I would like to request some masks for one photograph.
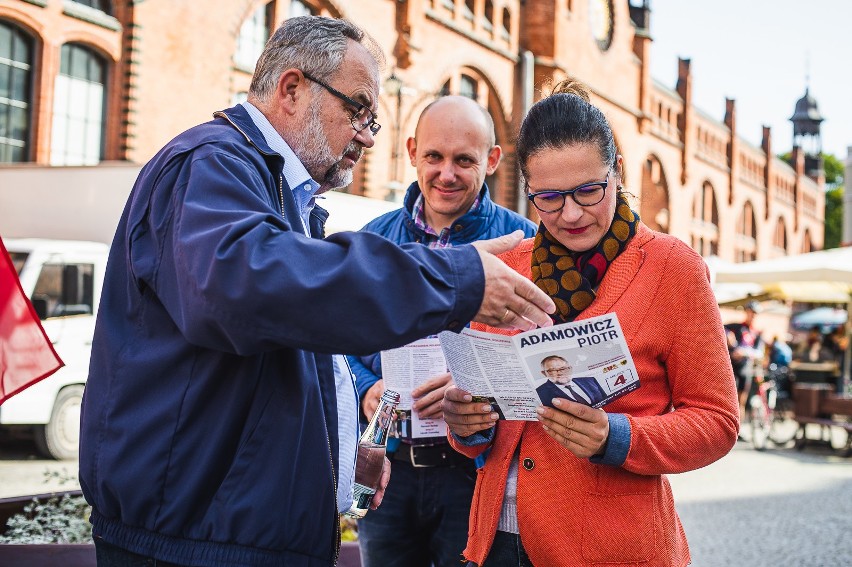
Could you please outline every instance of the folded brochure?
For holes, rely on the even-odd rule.
[[[552,406],[552,399],[560,397],[598,408],[640,387],[638,375],[616,314],[609,313],[600,316],[534,330],[510,336],[465,329],[459,333],[446,331],[439,334],[440,343],[448,367],[458,387],[491,404],[502,420],[536,420],[536,408],[541,404]]]

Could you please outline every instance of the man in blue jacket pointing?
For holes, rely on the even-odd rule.
[[[517,244],[521,235],[447,250],[396,245],[372,233],[342,233],[323,239],[324,210],[314,204],[318,194],[350,183],[353,167],[378,133],[379,52],[361,29],[339,19],[304,17],[287,20],[273,35],[257,63],[247,102],[214,115],[213,120],[184,132],[166,145],[140,172],[122,216],[112,245],[97,323],[81,422],[80,481],[89,504],[99,566],[153,564],[191,566],[252,565],[331,566],[339,554],[339,512],[349,508],[357,437],[357,394],[342,352],[364,354],[401,345],[442,330],[460,330],[471,318],[510,329],[547,325],[553,305],[538,289],[492,256]]]

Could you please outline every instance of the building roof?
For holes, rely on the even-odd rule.
[[[794,114],[790,119],[794,124],[798,122],[814,122],[818,123],[823,121],[824,119],[819,112],[817,102],[809,93],[807,88],[803,97],[796,102]]]

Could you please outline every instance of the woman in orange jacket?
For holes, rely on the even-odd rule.
[[[611,128],[582,85],[570,80],[558,84],[553,94],[534,105],[522,125],[516,149],[528,196],[542,218],[537,235],[502,257],[507,264],[536,282],[557,304],[556,324],[616,312],[638,372],[641,387],[599,409],[557,398],[553,407],[539,407],[538,421],[499,421],[489,406],[472,401],[470,394],[454,387],[446,392],[443,408],[453,447],[472,458],[489,449],[485,466],[479,470],[471,511],[468,545],[463,553],[470,565],[489,567],[534,565],[540,567],[601,565],[684,566],[691,561],[685,535],[675,510],[671,489],[665,475],[701,468],[724,456],[736,441],[739,422],[735,385],[718,310],[702,258],[678,239],[648,229],[631,209],[622,191],[622,157],[617,153]],[[506,333],[497,329],[474,325],[483,331]]]

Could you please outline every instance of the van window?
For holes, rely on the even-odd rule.
[[[24,252],[11,252],[10,250],[9,254],[13,264],[18,276],[20,276],[21,272],[29,254]]]
[[[93,313],[94,269],[94,264],[44,264],[33,293],[32,299],[45,301],[47,318]]]

